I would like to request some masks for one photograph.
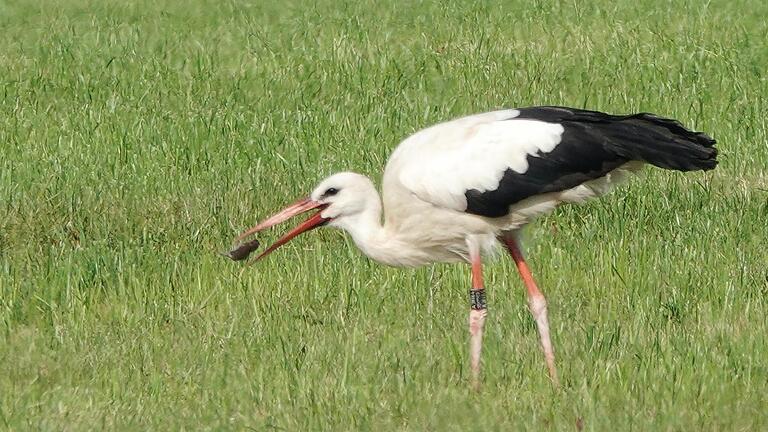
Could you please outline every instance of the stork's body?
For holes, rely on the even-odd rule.
[[[470,321],[472,370],[475,381],[479,373],[481,342],[486,309],[481,265],[482,257],[501,245],[510,252],[526,285],[531,311],[537,323],[550,375],[556,381],[553,350],[549,335],[546,301],[536,285],[519,249],[515,232],[536,217],[551,211],[559,204],[580,202],[603,194],[628,174],[648,163],[664,168],[683,171],[712,169],[717,165],[714,141],[705,134],[690,131],[675,121],[648,114],[614,116],[598,112],[556,107],[536,107],[490,112],[445,122],[420,131],[403,141],[391,156],[383,175],[383,204],[373,183],[367,177],[352,173],[338,173],[322,181],[311,195],[241,235],[240,239],[312,208],[321,208],[320,212],[282,238],[258,257],[264,256],[303,231],[325,224],[347,230],[364,254],[377,261],[394,266],[417,266],[435,262],[465,261],[472,265],[472,277]]]

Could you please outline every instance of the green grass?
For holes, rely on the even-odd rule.
[[[579,418],[585,430],[768,430],[768,101],[767,3],[759,0],[538,2],[360,2],[74,1],[0,1],[0,428],[19,430],[153,429],[256,430],[575,430]],[[311,232],[246,272],[217,255],[240,230],[311,189],[316,181],[335,171],[352,169],[378,178],[389,153],[404,136],[431,123],[468,113],[534,104],[561,104],[615,112],[648,111],[676,118],[719,139],[721,165],[715,172],[682,174],[652,170],[606,198],[580,207],[564,207],[529,228],[526,246],[533,270],[547,296],[563,388],[555,391],[549,383],[519,277],[506,258],[486,267],[491,312],[486,326],[483,391],[468,391],[467,268],[444,265],[411,270],[385,268],[363,258],[343,234],[330,230]]]

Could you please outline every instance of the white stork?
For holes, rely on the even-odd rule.
[[[715,141],[705,134],[687,129],[677,121],[646,113],[620,116],[571,108],[545,106],[495,111],[456,119],[421,130],[404,140],[390,157],[383,176],[383,225],[382,220],[382,201],[372,181],[363,175],[349,172],[337,173],[320,182],[311,194],[248,230],[237,238],[237,243],[255,233],[313,208],[319,211],[285,235],[256,258],[260,259],[303,232],[324,225],[346,230],[365,255],[390,266],[418,266],[435,262],[468,262],[471,266],[470,311],[469,315],[470,357],[473,385],[478,384],[483,328],[487,310],[481,264],[482,259],[502,244],[511,254],[527,289],[530,310],[536,322],[550,378],[557,385],[554,351],[550,338],[546,299],[536,284],[520,250],[516,232],[536,217],[551,211],[561,203],[578,203],[604,194],[619,181],[646,163],[662,168],[682,171],[709,170],[717,166]]]

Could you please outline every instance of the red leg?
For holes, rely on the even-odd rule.
[[[469,317],[469,328],[471,337],[470,342],[470,354],[472,381],[472,385],[476,390],[479,386],[480,362],[481,356],[483,329],[487,311],[482,273],[481,260],[479,251],[470,251],[470,255],[472,268],[472,286],[470,293],[471,307]]]
[[[538,288],[519,248],[516,240],[510,236],[506,236],[501,239],[511,255],[526,286],[529,303],[529,308],[536,322],[546,362],[551,380],[558,386],[558,380],[555,365],[554,349],[551,342],[549,329],[546,299]]]

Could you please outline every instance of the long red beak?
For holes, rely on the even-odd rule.
[[[269,254],[300,234],[326,224],[331,219],[321,217],[321,211],[328,205],[310,199],[309,197],[296,202],[244,232],[235,239],[235,244],[240,243],[247,237],[260,231],[271,227],[310,210],[319,208],[321,210],[285,234],[255,258],[253,259],[252,263],[257,261]]]

